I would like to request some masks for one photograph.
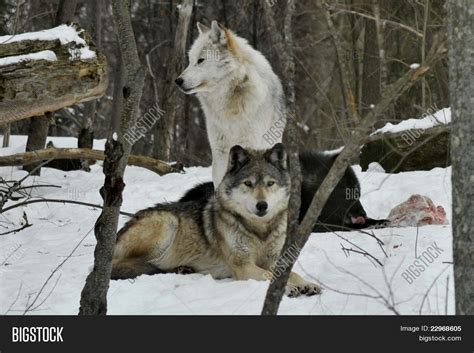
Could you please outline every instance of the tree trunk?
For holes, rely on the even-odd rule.
[[[3,147],[9,147],[10,143],[11,126],[10,124],[6,124],[2,126],[3,134],[2,148]]]
[[[174,81],[183,70],[186,59],[186,47],[189,30],[189,26],[193,8],[193,0],[184,0],[179,10],[179,18],[175,33],[174,50],[170,59],[170,64],[166,79],[166,87],[163,92],[163,97],[165,116],[157,121],[154,136],[154,145],[153,156],[158,159],[169,160],[171,149],[171,142],[173,134],[176,128],[175,124],[177,116],[184,114],[184,105],[185,95],[179,92],[175,86]]]
[[[59,3],[55,21],[55,26],[58,26],[72,21],[74,17],[77,4],[77,0],[60,0]]]
[[[44,115],[40,116],[31,117],[30,122],[28,137],[26,147],[26,152],[36,151],[44,148],[45,146],[49,128],[49,121],[48,116]],[[29,172],[33,175],[40,175],[40,168],[37,168],[40,163],[35,163],[33,164],[25,165],[22,169]]]
[[[128,158],[132,147],[123,136],[136,121],[144,83],[145,70],[140,63],[130,16],[130,10],[128,1],[118,0],[112,0],[112,11],[124,67],[124,85],[122,89],[123,98],[121,110],[121,125],[117,137],[115,132],[108,138],[106,143],[104,167],[105,180],[104,185],[101,189],[101,195],[104,201],[102,212],[95,225],[95,234],[97,241],[94,253],[94,268],[88,276],[81,294],[79,315],[105,315],[107,311],[107,292],[109,287],[112,265],[112,259],[116,238],[119,214],[122,201],[122,194],[124,187],[123,177]]]
[[[291,193],[288,208],[288,216],[287,233],[284,245],[281,252],[279,262],[284,253],[294,244],[298,225],[301,200],[301,171],[298,154],[298,135],[296,117],[296,105],[294,81],[295,77],[295,67],[293,53],[292,20],[295,8],[294,0],[287,0],[283,32],[284,36],[276,29],[275,16],[270,4],[264,4],[265,18],[269,31],[272,33],[272,45],[280,55],[280,65],[283,75],[284,89],[286,97],[287,113],[287,124],[284,137],[285,142],[289,154],[291,183]],[[265,298],[262,315],[276,315],[289,275],[289,271],[277,280],[271,282]]]
[[[27,142],[26,151],[32,151],[44,148],[48,134],[50,122],[49,119],[43,116],[32,117]],[[59,26],[61,24],[71,20],[74,16],[76,5],[76,0],[60,0],[55,22],[55,26]],[[40,175],[41,169],[34,164],[23,167],[23,169],[33,173],[33,175]]]
[[[94,133],[93,126],[97,109],[97,100],[92,100],[94,101],[84,103],[84,114],[83,125],[79,133],[78,140],[78,148],[85,148],[92,149],[93,145]],[[101,48],[101,1],[92,0],[87,2],[88,17],[89,19],[88,30],[91,34],[95,42],[97,48]],[[81,165],[83,170],[90,170],[89,166],[91,161],[87,160],[81,160]]]
[[[474,101],[472,97],[474,90],[474,15],[474,2],[465,0],[466,1],[448,0],[448,34],[450,46],[449,55],[450,96],[452,112],[451,158],[452,162],[452,189],[453,211],[452,219],[456,314],[461,315],[474,315],[474,157],[474,121],[472,115],[474,108]]]

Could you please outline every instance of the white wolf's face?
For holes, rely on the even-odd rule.
[[[287,168],[287,156],[282,144],[276,144],[272,149],[265,151],[248,151],[239,146],[235,146],[230,150],[228,169],[226,174],[218,189],[218,195],[225,203],[229,208],[235,211],[245,218],[250,219],[270,220],[288,208],[290,180]]]
[[[189,94],[214,91],[219,85],[223,81],[232,77],[232,73],[239,69],[239,66],[235,56],[234,37],[230,32],[213,20],[211,30],[198,22],[199,36],[191,47],[189,54],[189,65],[175,81],[178,86],[184,93]]]

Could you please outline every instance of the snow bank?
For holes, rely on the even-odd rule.
[[[383,133],[394,133],[414,129],[428,129],[432,127],[445,124],[449,124],[451,121],[451,108],[446,108],[439,110],[432,114],[431,113],[423,115],[420,119],[410,119],[402,121],[397,124],[388,123],[383,127],[371,134],[373,135]]]

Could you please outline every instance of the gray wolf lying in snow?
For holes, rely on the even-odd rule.
[[[290,179],[287,166],[287,155],[282,144],[278,143],[273,148],[263,151],[248,150],[236,145],[230,151],[227,170],[222,181],[216,191],[210,198],[164,204],[140,211],[119,231],[113,258],[112,279],[132,278],[142,274],[173,271],[178,268],[189,268],[198,273],[211,274],[215,279],[232,277],[237,280],[268,280],[273,278],[275,272],[275,263],[282,249],[286,234]],[[291,296],[320,294],[320,288],[315,284],[307,281],[292,271],[285,291]]]

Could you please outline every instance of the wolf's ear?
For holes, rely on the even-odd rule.
[[[227,172],[230,173],[234,173],[240,169],[250,160],[250,156],[248,152],[243,148],[239,145],[234,145],[230,150],[228,164]]]
[[[201,34],[205,33],[211,30],[210,29],[210,28],[206,26],[199,22],[197,22],[197,27],[200,35]]]
[[[278,168],[285,170],[287,170],[288,160],[287,162],[288,157],[283,144],[281,143],[276,143],[271,149],[266,151],[264,155],[267,160]]]
[[[217,44],[218,43],[225,44],[226,40],[225,27],[220,24],[215,20],[213,20],[211,24],[211,32],[210,37],[213,42]]]

